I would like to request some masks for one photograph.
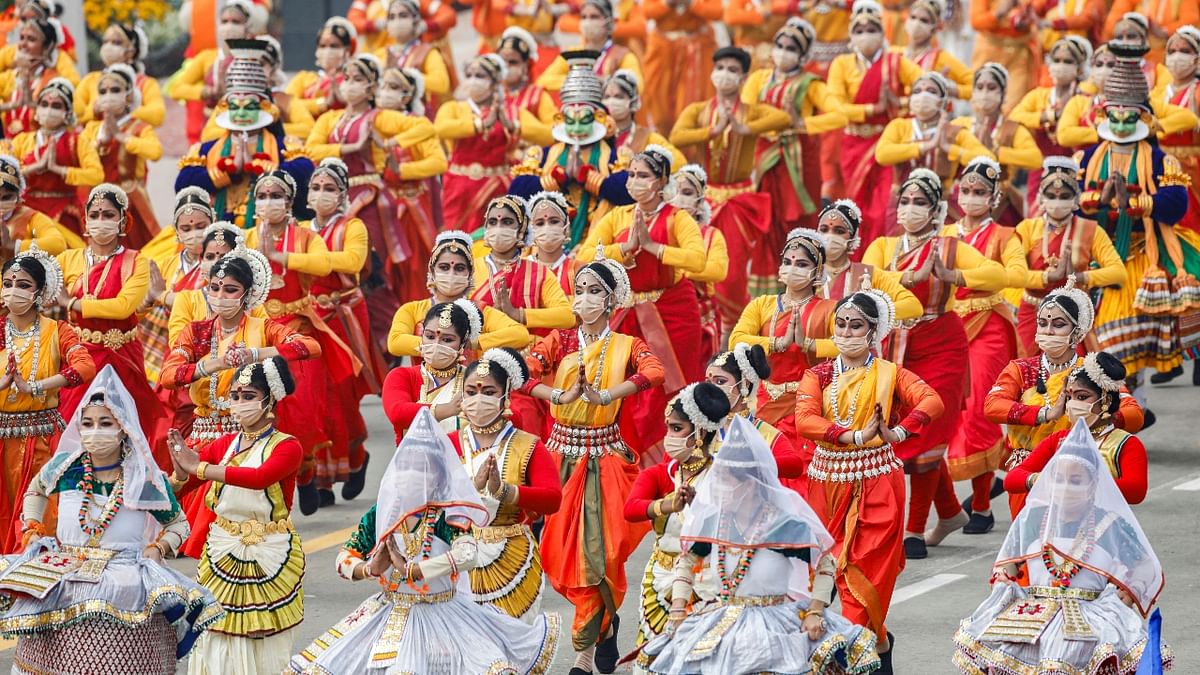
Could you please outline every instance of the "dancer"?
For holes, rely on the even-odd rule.
[[[822,237],[827,257],[824,276],[817,291],[824,299],[839,300],[860,290],[877,289],[888,295],[896,307],[896,320],[902,322],[916,319],[923,311],[921,303],[911,291],[901,285],[898,278],[876,267],[850,260],[863,243],[859,232],[862,225],[862,212],[852,200],[841,199],[824,206],[818,218],[817,231]]]
[[[22,592],[8,600],[0,619],[0,631],[18,636],[13,673],[135,672],[158,675],[175,674],[177,660],[187,655],[197,637],[222,616],[222,609],[210,592],[161,562],[175,552],[188,534],[188,523],[141,430],[137,406],[110,365],[105,367],[87,389],[84,400],[60,439],[56,453],[30,483],[24,495],[25,549],[21,555],[8,558],[0,575],[0,587]],[[42,525],[51,498],[55,496],[63,515],[55,528]]]
[[[302,102],[315,120],[330,110],[344,107],[345,103],[340,97],[340,85],[344,78],[343,66],[357,51],[358,33],[347,17],[333,16],[326,20],[317,37],[315,56],[316,71],[301,71],[294,74],[287,85],[286,92],[289,96]]]
[[[688,386],[671,400],[665,411],[667,435],[664,439],[666,455],[661,462],[642,471],[633,485],[624,507],[625,520],[636,523],[650,522],[655,536],[654,546],[642,578],[639,624],[635,644],[638,648],[667,630],[672,601],[672,589],[675,579],[675,564],[681,553],[679,536],[685,516],[684,512],[695,498],[698,486],[710,468],[721,431],[730,410],[728,399],[718,386],[710,383],[699,383]],[[706,576],[693,586],[689,601],[703,605],[713,601],[720,589]],[[641,673],[650,660],[639,655],[636,665]]]
[[[1084,671],[1109,664],[1114,672],[1134,673],[1148,644],[1145,619],[1165,585],[1163,570],[1144,532],[1109,474],[1096,443],[1083,422],[1078,420],[1029,496],[1029,506],[1014,522],[996,559],[991,579],[992,592],[970,617],[963,620],[955,636],[955,663],[963,673],[1042,671],[1055,668]],[[1171,649],[1161,644],[1161,661],[1149,667],[1169,669],[1172,663]],[[1018,564],[1028,568],[1029,587],[1017,585]]]
[[[1082,364],[1072,369],[1064,389],[1066,415],[1071,427],[1082,418],[1099,448],[1100,454],[1122,495],[1129,504],[1139,504],[1145,499],[1147,491],[1147,460],[1145,447],[1136,436],[1113,426],[1113,416],[1119,410],[1121,388],[1125,373],[1124,367],[1115,357],[1103,352],[1094,352],[1084,357]],[[1069,434],[1070,429],[1063,429],[1045,438],[1026,459],[1009,471],[1004,481],[1005,489],[1011,493],[1028,493]]]
[[[62,287],[62,272],[56,260],[36,247],[3,262],[3,290],[0,295],[7,313],[4,319],[4,348],[0,356],[7,365],[0,379],[0,390],[7,391],[0,399],[0,432],[5,460],[0,487],[0,553],[13,553],[19,551],[21,498],[25,488],[51,456],[51,439],[66,427],[58,408],[61,389],[79,387],[92,379],[96,372],[94,362],[70,325],[45,316],[53,307]],[[42,522],[51,531],[54,526],[52,510]]]
[[[575,49],[594,53],[594,61],[586,66],[601,80],[606,80],[619,70],[627,70],[633,72],[641,82],[645,82],[637,53],[627,46],[614,43],[614,32],[617,23],[612,0],[584,0],[579,9],[578,29],[583,42]],[[561,92],[565,90],[574,58],[572,52],[564,52],[554,60],[538,78],[537,85],[551,92]],[[644,23],[644,14],[641,18]]]
[[[672,154],[672,170],[677,171],[687,161],[683,154],[652,126],[638,124],[637,117],[644,107],[640,91],[642,85],[636,74],[627,70],[618,70],[603,85],[603,104],[616,131],[612,138],[617,154],[617,165],[626,169],[633,156],[645,150],[648,145],[658,145],[670,150]],[[670,127],[660,127],[663,131],[669,133]]]
[[[100,58],[104,68],[120,64],[128,65],[135,72],[136,102],[129,115],[156,128],[165,122],[166,112],[158,80],[145,74],[145,62],[150,47],[148,36],[140,25],[127,23],[110,24],[103,34],[100,49]],[[100,80],[104,70],[87,73],[78,83],[74,103],[75,114],[80,124],[85,124],[100,117]]]
[[[510,120],[519,120],[520,131],[514,147],[510,147],[509,156],[510,164],[520,163],[531,147],[553,144],[551,129],[556,111],[553,99],[549,93],[534,83],[538,62],[544,64],[551,58],[549,54],[539,54],[545,49],[531,33],[517,26],[511,26],[504,31],[496,51],[506,64],[502,100],[505,107],[505,116]],[[556,57],[558,50],[554,47],[552,54]]]
[[[452,93],[452,82],[450,72],[443,54],[432,44],[421,39],[427,27],[418,0],[402,0],[388,3],[386,21],[387,31],[392,43],[381,47],[374,53],[385,69],[396,68],[413,68],[421,72],[425,83],[424,102],[435,109],[444,97]]]
[[[10,155],[0,154],[0,246],[16,251],[28,251],[35,243],[42,252],[55,256],[69,247],[83,248],[83,240],[43,213],[28,206],[23,199],[27,185],[20,162]]]
[[[718,310],[716,291],[716,284],[724,280],[728,274],[730,260],[724,235],[711,224],[712,213],[711,204],[706,200],[707,175],[703,168],[695,164],[687,164],[673,174],[664,195],[670,204],[687,212],[696,221],[705,245],[705,266],[703,272],[686,274],[695,287],[701,313],[702,339],[702,354],[707,358],[719,351],[726,341],[727,329]]]
[[[630,283],[623,264],[603,258],[583,266],[576,275],[574,309],[581,322],[575,331],[557,330],[535,344],[527,361],[531,373],[525,391],[551,403],[552,427],[546,444],[557,464],[564,492],[559,511],[547,517],[542,536],[542,563],[553,588],[575,607],[571,641],[576,654],[572,675],[614,672],[618,654],[619,609],[626,593],[625,563],[648,529],[648,524],[626,524],[621,513],[637,474],[639,453],[645,450],[631,417],[621,415],[626,399],[663,384],[663,365],[642,339],[611,330],[613,311],[631,300]],[[553,373],[553,387],[541,383],[542,378]],[[601,543],[599,547],[580,547],[579,542]]]
[[[835,340],[839,356],[805,372],[797,395],[796,422],[798,433],[816,444],[815,455],[808,469],[807,500],[835,541],[829,552],[837,561],[835,579],[842,604],[842,616],[874,633],[883,666],[881,672],[890,673],[894,638],[884,626],[896,580],[904,566],[903,526],[904,494],[903,463],[896,457],[892,447],[910,437],[920,437],[943,412],[944,406],[936,391],[911,371],[873,355],[893,327],[894,311],[887,296],[877,291],[859,291],[840,301],[835,314]]]
[[[73,86],[80,80],[74,64],[59,48],[63,41],[62,27],[58,20],[45,17],[36,17],[21,23],[18,30],[16,47],[13,60],[5,66],[0,77],[0,97],[5,101],[0,106],[0,118],[3,122],[5,138],[13,138],[22,133],[34,132],[47,124],[38,118],[45,114],[37,112],[44,89],[55,79],[60,79]],[[72,102],[68,102],[67,112],[71,110]]]
[[[747,421],[739,417],[731,423],[729,434],[704,480],[699,484],[678,539],[685,550],[676,561],[667,632],[647,644],[643,652],[650,662],[648,672],[666,674],[724,672],[868,673],[880,667],[874,634],[828,608],[832,598],[836,564],[830,552],[837,544],[808,503],[779,483],[767,445]],[[695,569],[712,584],[718,578],[721,586],[716,596],[693,601]]]
[[[647,32],[644,62],[645,76],[648,82],[659,83],[646,92],[645,105],[646,116],[651,127],[660,130],[669,130],[687,106],[696,101],[708,99],[712,94],[712,85],[703,78],[704,72],[718,46],[710,23],[721,20],[723,13],[722,1],[716,0],[703,0],[685,5],[680,5],[662,0],[648,0],[642,7],[647,20],[654,21],[655,30]]]
[[[904,21],[903,34],[898,31],[888,31],[888,35],[897,44],[888,51],[899,52],[927,72],[938,72],[945,76],[949,83],[950,98],[966,100],[972,98],[973,88],[972,71],[949,51],[938,46],[938,35],[945,27],[945,20],[949,15],[945,0],[919,0],[908,7],[907,16]],[[885,4],[885,13],[892,14],[891,9]],[[954,7],[954,13],[962,12],[960,7]]]
[[[1200,115],[1200,101],[1197,96],[1200,81],[1200,29],[1192,26],[1183,26],[1168,39],[1166,65],[1172,76],[1172,80],[1162,82],[1152,93],[1152,102],[1161,107],[1170,104],[1187,109],[1191,113]],[[1200,152],[1200,136],[1194,128],[1161,137],[1160,145],[1180,162],[1184,171],[1191,179],[1189,203],[1189,212],[1181,222],[1192,229],[1200,229]]]
[[[490,515],[445,434],[427,411],[421,413],[395,452],[382,479],[378,502],[365,514],[343,550],[339,570],[354,581],[377,577],[383,588],[294,657],[283,671],[289,673],[383,674],[389,672],[452,673],[518,672],[539,675],[548,671],[554,659],[559,635],[559,615],[538,615],[531,626],[492,609],[478,606],[458,590],[461,572],[474,572],[480,563],[480,543],[472,529],[486,526]]]
[[[901,273],[900,284],[912,290],[921,301],[925,312],[910,326],[901,327],[888,348],[898,362],[936,389],[946,412],[917,437],[904,440],[895,450],[911,477],[910,507],[905,537],[905,555],[912,560],[926,557],[925,528],[931,503],[936,502],[940,525],[957,530],[969,520],[959,506],[944,458],[946,447],[961,422],[969,360],[969,343],[962,319],[955,310],[958,288],[989,294],[999,292],[1007,286],[1005,268],[962,241],[940,235],[947,207],[943,199],[941,177],[926,168],[915,169],[899,190],[898,220],[905,233],[898,237],[884,237],[872,242],[863,258],[865,263]]]
[[[494,607],[508,615],[534,625],[539,622],[543,591],[541,552],[529,524],[558,510],[561,501],[562,489],[553,459],[537,436],[517,429],[512,421],[511,398],[528,381],[528,369],[519,352],[510,348],[489,350],[478,360],[467,367],[463,376],[461,407],[467,426],[450,437],[489,515],[489,522],[475,532],[478,548],[475,568],[470,571],[471,590],[477,603]]]
[[[543,191],[536,194],[527,201],[530,225],[530,240],[533,246],[528,258],[546,267],[569,297],[573,296],[573,286],[575,266],[573,258],[569,257],[565,247],[570,234],[571,205],[561,193]]]
[[[447,231],[438,235],[429,260],[426,285],[432,297],[405,303],[395,312],[388,335],[388,350],[394,356],[420,356],[422,321],[427,315],[434,304],[451,303],[461,299],[467,300],[473,290],[475,260],[472,253],[472,239],[462,231]],[[499,310],[485,306],[480,308],[482,320],[474,339],[463,346],[476,352],[497,347],[525,348],[529,343],[529,334],[524,325],[516,322]]]
[[[1031,89],[1036,85],[1036,76],[1041,55],[1037,17],[1033,5],[1005,0],[981,0],[972,2],[969,15],[971,28],[977,33],[972,53],[971,69],[977,72],[984,63],[994,62],[1002,65],[1010,75],[1009,92],[1013,95],[1005,107],[1005,114]]]

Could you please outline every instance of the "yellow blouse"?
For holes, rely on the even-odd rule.
[[[893,119],[887,124],[880,139],[875,148],[875,160],[882,165],[889,166],[917,160],[921,156],[920,143],[914,132],[914,119],[905,117]],[[996,159],[968,129],[960,129],[946,156],[954,165],[951,175],[947,180],[948,184],[956,177],[960,166],[979,156],[985,156]]]
[[[843,128],[847,122],[838,100],[833,96],[826,82],[816,79],[811,82],[806,90],[798,111],[784,110],[791,115],[796,114],[803,120],[806,134],[818,134]],[[771,86],[772,68],[762,68],[751,73],[742,88],[741,99],[743,103],[748,104],[760,102],[763,91]]]
[[[541,284],[539,295],[539,306],[534,308],[523,308],[526,328],[551,329],[572,328],[576,323],[572,307],[555,274],[547,269]],[[476,258],[474,262],[475,288],[477,289],[488,283],[492,275],[487,256]],[[541,266],[541,263],[527,260],[526,264]],[[537,335],[530,335],[530,343],[536,339]],[[510,293],[517,293],[518,289],[509,289]]]
[[[697,224],[690,214],[681,209],[675,209],[668,224],[668,240],[664,248],[661,260],[664,265],[675,268],[674,281],[678,282],[687,272],[704,274],[705,268],[705,244]],[[589,229],[587,237],[577,250],[576,259],[583,265],[595,259],[597,246],[603,245],[605,257],[619,261],[625,258],[616,237],[632,227],[633,211],[637,204],[613,208]],[[650,221],[648,228],[653,227]]]
[[[36,350],[37,372],[32,372],[35,351],[32,345],[23,349],[25,341],[17,338],[17,372],[28,382],[49,378],[59,373],[68,364],[68,360],[77,361],[80,355],[73,352],[83,350],[83,356],[91,363],[85,348],[74,335],[60,334],[60,330],[70,332],[73,328],[68,324],[38,315],[40,335]],[[17,413],[50,410],[58,406],[59,390],[47,391],[43,397],[35,397],[30,393],[19,392],[14,385],[0,397],[0,413]],[[6,348],[4,341],[0,338],[0,361],[8,365],[11,355]],[[91,379],[95,372],[93,367],[91,372],[79,372],[85,381]],[[65,347],[67,354],[59,353]],[[15,400],[9,400],[9,396],[15,396]]]
[[[424,77],[425,97],[427,102],[434,96],[450,94],[450,78],[446,63],[440,51],[435,48],[429,49],[420,69]],[[397,45],[379,47],[374,53],[386,67],[388,63],[388,50]]]
[[[156,133],[153,126],[144,126],[138,134],[128,136],[122,147],[123,151],[137,158],[133,176],[120,176],[126,180],[130,179],[145,180],[147,171],[147,163],[161,158],[163,153],[163,146]],[[104,121],[94,120],[87,124],[80,137],[79,143],[94,148],[99,148],[98,137]],[[123,163],[118,162],[119,169],[124,170]]]
[[[878,290],[888,295],[894,302],[897,322],[917,318],[922,315],[924,309],[919,299],[909,290],[900,285],[900,273],[890,272],[876,266],[870,266],[870,287]],[[824,285],[821,290],[822,297],[829,299],[829,285]],[[854,288],[858,288],[858,280],[853,280]]]
[[[714,189],[722,184],[738,183],[752,178],[754,168],[756,137],[773,132],[781,132],[792,125],[789,114],[765,103],[753,103],[742,106],[734,115],[746,125],[749,135],[743,136],[734,130],[732,124],[726,127],[723,133],[713,137],[711,133],[711,100],[689,104],[683,111],[670,132],[669,141],[679,148],[702,154],[706,159],[703,163],[709,177],[709,194],[712,199]],[[736,156],[732,156],[735,148],[739,149]]]
[[[363,221],[359,218],[352,218],[345,222],[344,236],[341,249],[328,251],[328,256],[331,266],[331,273],[347,274],[356,278],[365,267],[370,249],[368,231]],[[311,229],[321,235],[320,225],[314,220],[300,222],[299,226]]]
[[[429,298],[405,303],[396,311],[388,336],[388,351],[395,356],[418,356],[420,341],[417,328],[424,320],[433,303]],[[526,327],[514,321],[502,312],[485,305],[482,309],[483,321],[482,332],[478,340],[478,346],[480,351],[498,347],[511,347],[515,349],[522,349],[530,343],[530,336]]]
[[[200,101],[204,86],[206,74],[212,67],[220,54],[219,50],[215,48],[210,48],[201,51],[186,61],[180,69],[167,81],[166,96],[181,101]]]
[[[1029,274],[1024,250],[1017,236],[1010,236],[1000,253],[1001,263],[1005,272],[1005,288],[1024,288]],[[957,224],[944,225],[941,236],[957,238],[959,234]],[[985,251],[978,252],[986,255]]]
[[[296,73],[288,83],[285,92],[294,100],[302,103],[312,118],[316,119],[327,110],[328,100],[323,96],[311,98],[306,98],[305,93],[309,88],[319,82],[322,76],[314,71],[301,71]]]
[[[762,347],[769,355],[772,351],[774,336],[762,336],[763,328],[770,325],[776,314],[779,296],[775,294],[754,297],[743,310],[730,334],[728,344],[730,349],[739,344],[757,345]],[[817,359],[826,359],[836,357],[839,352],[830,338],[816,338],[814,342],[814,354]]]
[[[15,210],[13,215],[5,225],[9,228],[9,234],[20,251],[27,251],[34,242],[39,248],[54,257],[68,248],[68,241],[65,235],[69,232],[61,224],[42,213],[22,206]],[[12,221],[15,217],[23,215],[23,209],[27,209],[31,212],[21,232],[17,230],[18,226]],[[72,237],[78,237],[72,233]]]
[[[705,264],[703,270],[697,273],[686,273],[686,277],[695,282],[705,285],[707,294],[711,296],[715,293],[714,285],[724,280],[728,274],[729,258],[726,240],[721,230],[713,229],[705,254]]]
[[[475,125],[477,116],[467,101],[446,101],[439,107],[433,124],[437,135],[449,148],[453,148],[454,141],[479,135]],[[549,125],[523,107],[519,112],[518,133],[523,141],[532,145],[544,146],[553,143]]]
[[[445,154],[438,141],[433,125],[424,117],[387,110],[380,110],[375,114],[373,128],[386,139],[391,139],[412,153],[414,159],[400,164],[400,177],[405,180],[420,180],[444,173],[448,165]],[[305,151],[317,165],[325,157],[341,157],[341,144],[329,143],[329,138],[346,110],[331,110],[319,118],[307,140]],[[373,163],[377,172],[383,173],[387,160],[387,151],[371,141]]]
[[[956,248],[954,261],[956,270],[962,273],[967,288],[979,291],[999,292],[1005,288],[1008,278],[1005,268],[999,263],[985,257],[971,246],[960,241],[954,240]],[[870,244],[863,257],[862,263],[886,269],[887,271],[902,237],[880,237]],[[948,312],[953,310],[957,286],[952,285],[943,310]]]
[[[75,142],[78,167],[68,167],[63,180],[67,185],[90,188],[104,181],[104,172],[95,146],[85,142],[82,136]],[[11,144],[14,157],[22,158],[33,152],[38,143],[38,132],[22,132],[13,138]]]
[[[1042,154],[1029,130],[1018,122],[1011,145],[998,148],[996,158],[999,163],[1006,167],[1030,169],[1037,169],[1041,167],[1043,159]],[[968,116],[954,119],[953,124],[964,128],[974,136],[972,129],[975,118]]]
[[[133,118],[141,120],[155,127],[161,126],[165,120],[165,105],[159,84],[156,79],[146,76],[139,85],[141,96],[141,104],[130,113]],[[95,119],[94,105],[98,95],[98,84],[103,71],[94,71],[86,74],[77,86],[74,99],[74,111],[79,124],[84,125]]]
[[[332,260],[324,240],[319,236],[314,236],[309,238],[308,246],[305,252],[289,252],[287,258],[287,270],[318,277],[322,277],[330,273],[332,269]],[[254,248],[258,247],[259,226],[247,231],[245,244],[247,248]]]
[[[931,70],[942,74],[957,86],[957,98],[961,100],[970,100],[973,90],[973,71],[946,49],[940,49]],[[892,53],[904,54],[907,46],[893,46],[888,49]],[[917,59],[910,59],[913,63],[917,63]]]
[[[1079,285],[1089,288],[1122,285],[1126,280],[1126,273],[1124,263],[1115,248],[1109,236],[1102,227],[1096,227],[1089,253],[1090,259],[1095,266],[1089,269],[1084,280]],[[1024,219],[1016,227],[1016,239],[1022,247],[1022,254],[1027,258],[1037,248],[1041,248],[1045,233],[1045,222],[1042,217]],[[1045,289],[1043,269],[1028,269],[1024,287],[1030,289]],[[1052,255],[1058,255],[1055,250]]]
[[[856,53],[838,55],[831,63],[828,78],[829,89],[850,123],[863,123],[866,118],[866,104],[853,103],[866,73],[866,68],[861,68]],[[907,92],[924,71],[915,63],[902,57],[900,64],[899,80]]]
[[[214,318],[209,312],[207,303],[203,291],[199,289],[189,289],[176,294],[174,302],[170,312],[168,324],[168,344],[173,345],[183,330],[189,323]],[[260,305],[250,312],[250,317],[266,320],[270,318]]]
[[[117,296],[109,299],[83,298],[75,306],[84,319],[124,320],[134,314],[144,301],[149,288],[149,258],[139,255],[135,259],[133,271],[129,278],[123,283]],[[63,286],[69,294],[80,276],[89,272],[85,253],[86,249],[68,249],[56,257],[63,271]],[[113,270],[114,274],[120,270]]]
[[[66,51],[59,49],[56,56],[56,60],[53,66],[60,76],[66,79],[76,86],[80,83],[80,77],[75,59]],[[17,51],[17,46],[14,42],[0,47],[0,72],[14,71]]]

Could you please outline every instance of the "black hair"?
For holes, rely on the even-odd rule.
[[[277,370],[285,391],[285,395],[291,395],[295,390],[295,383],[286,360],[279,356],[274,356],[261,362],[251,363],[240,368],[235,376],[235,381],[240,377],[241,373],[249,369],[250,377],[250,386],[268,397],[272,397],[266,374],[264,365],[267,361],[271,361]]]
[[[835,315],[845,304],[851,304],[857,309],[866,315],[872,325],[873,330],[879,318],[878,313],[878,306],[868,296],[858,293],[854,293],[839,300],[835,306]]]
[[[741,66],[743,74],[749,73],[751,65],[751,58],[748,52],[742,48],[731,46],[719,48],[713,55],[713,64],[723,59],[731,58],[737,60]]]
[[[237,244],[236,235],[227,229],[223,228],[217,228],[210,232],[204,237],[201,248],[201,252],[207,249],[207,246],[214,241],[219,240],[231,249],[236,248]]]
[[[210,278],[216,278],[219,272],[223,272],[234,279],[248,291],[254,286],[254,275],[248,263],[240,257],[227,253],[217,260],[210,271]]]
[[[1071,317],[1074,323],[1078,323],[1080,315],[1080,309],[1078,303],[1072,298],[1065,294],[1057,294],[1052,296],[1048,296],[1043,302],[1042,307],[1057,305],[1061,309]]]
[[[53,24],[50,23],[49,18],[36,18],[28,22],[38,29],[43,38],[43,46],[47,49],[55,49],[58,45],[58,34]]]
[[[1119,409],[1120,397],[1117,392],[1105,392],[1092,378],[1085,369],[1080,368],[1072,376],[1072,381],[1083,386],[1099,396],[1106,404],[1104,411],[1110,414],[1116,413]],[[1105,377],[1117,381],[1123,380],[1127,373],[1125,366],[1118,358],[1106,352],[1095,352],[1095,358]]]
[[[752,345],[747,353],[747,358],[757,377],[761,380],[765,380],[769,377],[771,370],[765,350],[759,345]],[[744,374],[732,351],[730,351],[722,364],[718,366],[738,380],[744,379]],[[709,360],[708,365],[713,365],[723,354],[719,353]]]
[[[724,392],[718,386],[705,382],[697,383],[692,391],[698,410],[708,419],[715,422],[723,421],[730,412],[730,403]],[[688,419],[687,415],[680,400],[675,400],[671,407],[671,411],[684,419]],[[708,446],[716,435],[718,431],[703,431],[696,429],[701,435],[703,445]]]
[[[509,387],[509,375],[507,371],[497,363],[493,361],[489,371],[489,375],[494,378],[498,386],[507,390]],[[507,347],[499,348],[509,355],[515,360],[524,379],[528,381],[529,375],[529,371],[522,355],[517,350]],[[473,362],[468,365],[464,372],[464,380],[472,375],[477,369],[482,359]]]
[[[448,307],[450,311],[449,316],[451,324],[461,341],[465,341],[467,336],[470,332],[471,323],[466,311],[451,301],[450,303],[440,303],[433,305],[427,313],[423,321],[423,325],[430,325],[438,322],[443,311]],[[523,358],[517,359],[523,363]]]
[[[4,262],[2,270],[0,274],[7,274],[10,269],[14,266],[25,272],[31,277],[35,284],[37,291],[40,291],[45,288],[46,278],[45,269],[42,264],[32,257],[25,256],[11,258]]]
[[[586,270],[597,275],[606,287],[615,291],[617,284],[616,280],[612,272],[605,264],[593,262],[584,266],[580,271]]]

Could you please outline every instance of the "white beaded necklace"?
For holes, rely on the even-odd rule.
[[[854,421],[858,403],[858,396],[866,379],[860,381],[852,396],[846,416],[840,415],[839,390],[839,380],[842,373],[856,368],[846,368],[843,364],[842,356],[838,356],[833,365],[833,373],[830,385],[830,408],[834,423],[839,426],[849,428]],[[869,354],[866,362],[858,368],[866,368],[872,364],[874,356]]]

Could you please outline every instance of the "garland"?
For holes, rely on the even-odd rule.
[[[78,516],[80,526],[83,532],[88,535],[93,544],[100,540],[123,504],[123,478],[118,479],[98,521],[92,521],[90,517],[90,508],[94,491],[94,472],[91,458],[89,454],[84,452],[81,457],[83,468],[83,476],[78,484],[78,488],[83,494]]]

